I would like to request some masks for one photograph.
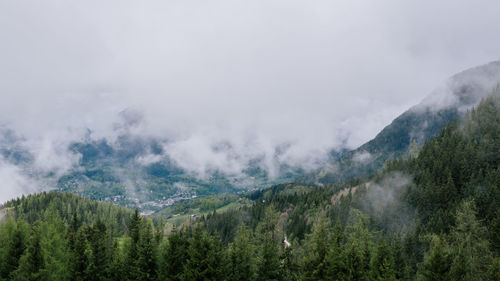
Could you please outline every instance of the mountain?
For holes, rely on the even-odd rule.
[[[105,139],[74,142],[69,146],[69,150],[80,157],[79,164],[57,179],[58,190],[76,193],[86,197],[98,200],[113,202],[133,208],[137,207],[144,211],[156,211],[179,200],[223,193],[235,193],[258,188],[264,188],[283,181],[291,179],[293,175],[288,168],[283,165],[282,172],[278,178],[270,178],[266,170],[262,169],[258,158],[251,161],[241,175],[232,176],[218,170],[214,170],[204,178],[183,169],[167,155],[164,146],[169,141],[124,134],[113,141]]]
[[[381,172],[372,176],[369,181],[358,180],[323,186],[307,186],[293,182],[229,197],[224,200],[242,203],[224,210],[217,208],[226,202],[198,202],[200,209],[214,207],[214,211],[190,218],[177,227],[167,226],[160,220],[155,222],[132,211],[107,203],[93,201],[68,193],[42,193],[12,200],[1,207],[0,242],[0,280],[305,280],[425,280],[476,280],[481,281],[500,280],[500,89],[497,89],[457,121],[447,125],[431,140],[424,143],[418,154],[389,161]]]
[[[75,193],[91,199],[111,202],[132,208],[138,207],[143,211],[151,213],[159,210],[180,200],[203,196],[225,193],[236,193],[269,187],[276,184],[297,180],[305,184],[328,184],[340,182],[353,178],[369,175],[381,170],[385,163],[395,157],[404,157],[409,153],[414,153],[427,141],[436,136],[443,127],[454,119],[461,119],[467,111],[496,87],[500,80],[500,62],[494,62],[467,70],[455,75],[421,102],[398,117],[373,139],[354,150],[332,151],[329,156],[329,163],[319,170],[308,174],[302,169],[288,166],[284,163],[279,163],[277,176],[271,176],[267,170],[265,160],[257,156],[246,163],[246,167],[236,176],[214,168],[201,176],[185,169],[169,156],[169,139],[144,136],[133,132],[134,127],[141,123],[141,115],[131,110],[124,110],[119,116],[123,119],[116,124],[113,138],[93,138],[91,130],[79,140],[72,142],[61,148],[60,153],[74,161],[64,166],[62,172],[45,167],[28,148],[27,141],[13,130],[5,127],[0,127],[0,163],[7,165],[10,171],[14,167],[20,178],[29,178],[21,182],[31,186],[35,185]],[[228,157],[238,157],[229,143],[222,143],[212,148],[217,152],[221,152]],[[274,154],[278,154],[287,147],[278,147]]]
[[[437,135],[444,126],[455,119],[462,119],[465,113],[487,96],[500,84],[500,60],[466,70],[453,76],[429,95],[419,104],[406,111],[395,119],[371,140],[354,150],[342,153],[331,151],[330,164],[327,168],[302,177],[302,181],[325,184],[340,182],[352,178],[371,174],[380,170],[386,161],[391,160],[396,157],[406,156],[412,148],[416,149]]]
[[[5,127],[0,126],[0,154],[3,160],[14,165],[20,165],[30,163],[32,160],[32,156],[26,148],[21,145],[22,140],[23,141],[22,137],[18,136],[13,130]]]
[[[415,152],[427,141],[436,136],[443,127],[453,120],[462,118],[466,112],[494,89],[500,81],[500,62],[492,62],[462,72],[452,76],[419,104],[411,108],[395,119],[373,139],[354,150],[330,153],[329,165],[313,173],[305,174],[303,170],[291,168],[281,164],[278,178],[271,178],[262,166],[261,159],[257,158],[249,162],[242,175],[234,177],[215,170],[205,178],[190,173],[182,168],[165,153],[165,144],[169,140],[142,137],[124,132],[113,141],[105,139],[96,140],[89,138],[71,144],[69,148],[74,154],[81,155],[80,164],[56,180],[59,191],[68,191],[99,200],[112,201],[128,207],[139,207],[143,210],[156,211],[178,200],[200,196],[213,195],[227,192],[232,193],[272,186],[271,185],[296,179],[304,183],[325,184],[340,182],[379,171],[387,161],[397,157],[406,156],[412,148]],[[216,150],[232,149],[230,145],[221,144]],[[121,127],[131,126],[130,121]]]
[[[280,182],[292,179],[300,170],[281,165],[279,177],[271,178],[262,166],[263,159],[251,159],[245,169],[238,175],[231,175],[215,169],[202,177],[181,167],[177,162],[171,159],[165,148],[169,140],[138,135],[124,130],[120,131],[115,138],[92,138],[90,132],[80,140],[71,142],[65,147],[60,147],[59,152],[64,160],[72,159],[71,163],[64,165],[62,172],[43,166],[44,162],[37,159],[37,152],[30,148],[27,140],[17,134],[14,130],[0,126],[0,167],[10,171],[14,170],[19,181],[27,191],[54,189],[63,192],[70,192],[92,199],[110,202],[132,208],[138,208],[145,212],[154,212],[179,200],[223,193],[236,193],[256,188],[264,188]],[[231,149],[222,146],[214,149]],[[15,190],[9,193],[16,194]]]

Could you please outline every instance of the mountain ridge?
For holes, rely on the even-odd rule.
[[[313,173],[281,163],[279,176],[273,179],[262,166],[262,159],[257,158],[249,162],[240,177],[233,177],[216,170],[203,179],[185,170],[166,154],[162,140],[130,134],[126,128],[140,123],[141,116],[129,110],[123,113],[123,125],[117,126],[119,133],[114,140],[91,138],[91,131],[81,140],[71,142],[68,146],[69,155],[79,161],[62,174],[39,171],[31,167],[34,158],[23,144],[23,139],[12,130],[2,127],[1,134],[0,152],[3,160],[16,167],[21,167],[22,174],[33,178],[38,182],[44,182],[42,186],[52,186],[61,191],[69,191],[89,198],[116,203],[133,208],[138,207],[142,210],[157,211],[176,200],[187,199],[198,196],[213,195],[226,192],[237,193],[242,191],[269,187],[276,184],[295,180],[309,184],[330,184],[368,175],[379,171],[389,159],[406,156],[412,147],[416,150],[433,137],[448,123],[463,116],[467,110],[476,104],[490,92],[500,81],[500,61],[496,61],[465,70],[454,75],[419,103],[397,117],[371,140],[353,150],[331,151],[326,165]],[[215,149],[231,149],[231,147],[222,146]]]
[[[334,151],[330,152],[330,168],[320,170],[302,177],[299,180],[312,183],[329,184],[344,181],[352,178],[371,174],[380,170],[387,161],[397,157],[402,157],[408,154],[412,145],[420,147],[427,141],[438,134],[444,126],[455,119],[460,119],[473,107],[497,88],[500,82],[500,61],[494,61],[489,63],[464,70],[452,76],[444,83],[425,98],[418,104],[412,107],[397,117],[388,125],[381,130],[374,138],[355,149],[339,154]]]

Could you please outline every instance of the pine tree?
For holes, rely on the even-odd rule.
[[[117,241],[116,240],[113,242],[112,249],[112,259],[111,263],[109,267],[108,275],[110,281],[121,281],[126,280],[126,275],[127,271],[125,269],[127,256],[124,255],[119,246]]]
[[[140,237],[140,229],[142,221],[137,208],[132,215],[129,223],[128,230],[128,234],[130,238],[130,242],[128,246],[126,264],[124,268],[126,270],[125,275],[128,280],[136,280],[139,278],[140,270],[137,263],[138,257],[138,245]]]
[[[79,228],[79,221],[76,212],[73,214],[71,222],[68,228],[68,235],[67,233],[68,239],[68,244],[69,248],[71,251],[75,249],[74,248],[76,238],[76,234]]]
[[[156,265],[156,261],[155,242],[153,238],[153,233],[152,228],[150,223],[144,223],[145,225],[141,233],[137,251],[138,251],[138,268],[140,269],[138,279],[139,281],[156,280],[156,272],[157,274]]]
[[[485,280],[484,274],[487,270],[487,265],[490,264],[491,254],[490,254],[487,242],[484,238],[486,235],[486,231],[479,223],[476,218],[476,214],[473,201],[465,201],[460,207],[457,212],[456,218],[457,224],[452,233],[453,245],[456,245],[453,249],[454,259],[451,268],[451,274],[455,280],[465,280],[469,281],[474,280]]]
[[[90,276],[95,280],[105,280],[107,277],[108,267],[111,261],[111,259],[107,242],[108,239],[106,226],[99,219],[93,227],[88,229],[88,238],[90,249],[90,259],[88,271]]]
[[[162,249],[161,259],[159,269],[159,275],[161,280],[180,281],[184,272],[183,267],[186,262],[188,258],[188,254],[187,250],[189,246],[189,242],[185,233],[181,231],[179,231],[174,227]]]
[[[164,235],[164,231],[165,225],[163,221],[163,220],[160,219],[160,220],[155,228],[154,237],[155,245],[157,249],[161,244],[163,241]]]
[[[350,216],[351,221],[347,228],[348,234],[347,241],[344,247],[345,267],[345,280],[365,280],[369,278],[370,262],[371,257],[372,237],[371,232],[367,229],[366,224],[367,217],[362,214],[359,210],[353,209]]]
[[[29,244],[23,256],[21,257],[18,269],[13,273],[13,280],[45,280],[47,276],[46,274],[44,257],[42,252],[41,243],[41,236],[38,224],[37,226],[33,227],[33,228]]]
[[[261,281],[270,281],[279,279],[280,265],[279,257],[278,252],[278,248],[271,236],[271,234],[268,234],[263,243],[258,263],[257,276],[256,280]]]
[[[495,216],[490,225],[489,229],[489,233],[491,244],[492,250],[498,255],[500,255],[500,207],[496,212]]]
[[[71,280],[84,280],[83,275],[87,266],[87,258],[83,263],[82,258],[85,253],[85,245],[82,241],[78,241],[80,247],[77,251],[76,247],[78,238],[77,238],[79,226],[78,218],[76,212],[73,214],[71,222],[69,226],[67,235],[68,239],[69,265],[69,276]],[[81,239],[83,237],[78,237]]]
[[[136,247],[140,237],[140,229],[142,222],[138,209],[135,209],[134,213],[133,214],[130,219],[129,227],[128,232],[129,230],[129,236],[131,239],[132,243],[132,247]],[[133,255],[137,255],[136,251]]]
[[[279,277],[278,281],[294,281],[298,279],[300,268],[293,254],[293,251],[291,246],[284,245],[284,247],[282,251],[282,254],[280,258],[281,262]]]
[[[409,270],[405,260],[403,248],[399,236],[395,236],[393,244],[392,247],[392,251],[394,266],[393,266],[395,277],[398,280],[408,280],[409,278]]]
[[[89,259],[88,254],[90,250],[87,244],[86,235],[82,228],[76,232],[74,238],[73,247],[70,251],[70,279],[77,281],[89,280],[88,274]]]
[[[343,244],[344,234],[341,228],[340,221],[341,220],[337,220],[332,233],[331,245],[326,258],[327,266],[327,280],[343,280],[345,275],[345,267],[343,253]]]
[[[368,272],[366,267],[365,258],[362,246],[359,242],[355,240],[350,240],[346,245],[344,253],[345,263],[345,280],[366,280]]]
[[[183,281],[212,281],[223,280],[225,276],[222,247],[219,240],[212,237],[198,227],[195,230],[193,236],[190,240],[188,251],[188,259],[184,267]]]
[[[437,236],[433,236],[433,245],[429,252],[426,256],[423,263],[420,273],[421,277],[423,281],[440,281],[451,280],[449,275],[450,263],[450,258],[445,247],[444,243]]]
[[[25,224],[21,221],[14,223],[10,218],[7,224],[11,224],[12,228],[12,233],[10,237],[6,237],[7,241],[1,241],[7,243],[7,248],[6,255],[3,261],[0,262],[0,278],[6,280],[11,277],[11,273],[15,271],[19,265],[19,261],[25,250],[26,246],[26,231],[24,225]]]
[[[495,258],[492,263],[489,267],[487,274],[487,280],[492,281],[500,281],[500,258]]]
[[[330,247],[329,234],[329,228],[326,222],[323,221],[318,224],[313,233],[309,242],[307,254],[304,258],[303,280],[325,280],[327,275],[327,271],[328,265],[326,258]]]
[[[393,259],[389,248],[384,239],[379,244],[379,245],[373,259],[372,264],[372,273],[374,280],[378,280],[382,281],[385,280],[390,281],[395,279],[393,268]]]
[[[45,270],[47,274],[47,278],[53,281],[64,280],[69,279],[69,270],[68,272],[70,257],[69,253],[67,250],[68,241],[67,240],[67,226],[63,220],[61,219],[57,210],[53,205],[46,210],[44,215],[45,219],[39,226],[42,252],[44,254]]]
[[[248,230],[242,227],[238,231],[235,241],[231,245],[229,252],[229,257],[230,267],[228,279],[233,281],[254,280],[254,269],[253,256],[252,254],[253,250],[250,243],[250,239],[248,234]]]

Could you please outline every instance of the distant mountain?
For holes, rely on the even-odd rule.
[[[148,219],[129,209],[80,197],[69,193],[45,192],[14,199],[0,206],[0,280],[173,280],[230,280],[330,280],[395,280],[500,280],[500,141],[500,89],[496,89],[458,122],[446,126],[432,140],[425,143],[417,157],[391,161],[383,171],[366,182],[350,182],[319,187],[290,183],[236,195],[214,196],[179,202]]]
[[[201,178],[184,170],[164,152],[163,140],[127,135],[121,135],[113,142],[105,139],[97,140],[90,140],[72,143],[69,148],[72,152],[82,156],[79,165],[58,179],[57,187],[61,191],[66,191],[76,193],[86,197],[103,201],[110,201],[129,207],[138,207],[142,210],[158,210],[178,200],[200,196],[227,192],[231,193],[251,189],[254,185],[261,186],[272,183],[267,180],[267,176],[262,170],[255,168],[246,170],[247,176],[253,181],[246,183],[241,179],[228,176],[216,170],[206,178]]]
[[[216,169],[212,170],[203,177],[186,170],[169,156],[168,146],[169,140],[143,136],[129,131],[142,121],[140,114],[126,110],[121,113],[122,122],[116,125],[116,137],[98,139],[91,137],[91,132],[78,141],[70,143],[65,152],[79,160],[70,167],[66,167],[63,173],[48,170],[40,171],[36,166],[36,158],[25,145],[26,141],[14,131],[5,127],[0,127],[0,161],[18,167],[22,176],[34,178],[36,183],[47,189],[51,187],[61,191],[71,192],[93,199],[112,202],[132,208],[138,207],[143,211],[156,211],[179,200],[222,193],[235,193],[268,187],[273,185],[298,179],[298,182],[327,184],[339,182],[352,178],[371,174],[381,169],[387,160],[406,155],[413,149],[415,153],[425,142],[435,136],[447,123],[463,116],[465,112],[490,93],[500,83],[500,62],[493,62],[488,64],[467,70],[452,77],[445,83],[421,102],[398,117],[372,140],[352,151],[331,151],[328,165],[317,171],[306,174],[304,170],[281,163],[276,176],[271,176],[266,169],[265,160],[258,157],[249,161],[239,175],[230,175]],[[231,145],[224,143],[212,149],[227,152],[231,156]],[[285,148],[277,147],[275,153],[279,154]]]
[[[22,138],[15,133],[12,129],[7,128],[3,126],[0,126],[0,155],[3,160],[14,165],[19,165],[29,163],[33,160],[32,156],[26,148],[21,145]]]
[[[334,183],[361,176],[371,174],[381,169],[386,161],[401,156],[405,156],[410,152],[412,145],[416,152],[425,142],[436,136],[445,125],[453,120],[462,118],[466,112],[491,93],[500,84],[500,61],[496,61],[487,64],[466,70],[451,77],[442,85],[429,95],[419,104],[411,108],[395,119],[392,123],[387,126],[373,139],[354,150],[342,153],[332,152],[330,156],[330,163],[328,167],[302,177],[300,181],[312,182],[324,184]]]
[[[221,193],[235,193],[256,188],[261,188],[292,179],[303,171],[281,164],[279,177],[270,177],[262,162],[264,159],[256,158],[251,160],[240,175],[230,175],[216,169],[212,170],[203,177],[184,169],[175,161],[170,158],[165,146],[169,140],[138,135],[122,129],[116,137],[95,139],[91,135],[91,131],[81,139],[61,148],[60,152],[73,159],[62,171],[53,170],[49,167],[40,167],[44,162],[37,159],[37,148],[33,149],[28,141],[6,126],[0,126],[0,169],[7,169],[5,173],[15,171],[17,178],[23,179],[20,183],[26,186],[12,185],[10,193],[15,194],[51,189],[75,193],[94,200],[106,201],[133,208],[137,207],[143,211],[149,212],[158,210],[178,200]],[[213,149],[231,149],[223,147]]]

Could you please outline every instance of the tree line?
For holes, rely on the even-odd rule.
[[[12,200],[1,207],[6,216],[0,224],[0,280],[286,280],[500,280],[500,159],[500,97],[496,92],[463,118],[446,126],[439,135],[405,157],[399,157],[386,163],[383,170],[365,180],[355,179],[340,184],[324,186],[304,186],[298,183],[284,184],[246,194],[252,205],[209,214],[171,229],[159,221],[140,216],[138,212],[64,193],[43,193]],[[338,197],[340,191],[348,191]]]

